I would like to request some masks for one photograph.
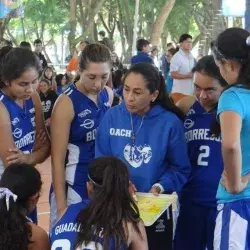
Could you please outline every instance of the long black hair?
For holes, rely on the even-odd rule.
[[[138,223],[140,221],[138,208],[129,192],[129,174],[126,165],[120,160],[114,157],[102,157],[94,160],[90,165],[88,170],[89,176],[94,187],[93,194],[91,198],[91,202],[86,209],[82,210],[79,214],[76,221],[80,226],[80,231],[78,234],[76,242],[76,246],[80,246],[83,242],[86,246],[91,241],[96,241],[98,235],[103,234],[103,250],[109,250],[109,241],[111,237],[114,237],[115,243],[115,249],[120,249],[123,245],[127,245],[128,233],[127,223],[131,223],[136,233],[137,233],[141,236]]]
[[[212,50],[216,60],[222,61],[226,59],[235,61],[239,63],[241,67],[238,78],[236,83],[229,86],[236,86],[241,87],[249,89],[250,87],[250,34],[247,30],[239,28],[229,28],[222,32],[212,44]]]
[[[157,104],[162,106],[163,108],[176,114],[182,121],[184,120],[184,116],[180,109],[176,106],[170,98],[166,90],[165,80],[163,76],[154,65],[147,63],[140,63],[133,65],[128,71],[125,76],[123,81],[125,82],[127,76],[131,73],[141,74],[145,80],[146,81],[146,85],[150,93],[154,93],[158,89],[159,93],[156,99],[152,104],[152,106]]]
[[[42,183],[40,173],[33,167],[29,165],[25,164],[14,164],[6,168],[1,178],[0,184],[0,188],[8,188],[13,194],[17,195],[17,199],[15,203],[12,197],[10,197],[9,202],[9,210],[7,209],[5,197],[0,200],[0,249],[17,250],[27,250],[29,246],[27,245],[31,243],[30,239],[32,235],[31,228],[27,223],[26,214],[28,211],[28,199],[34,195],[40,192]]]
[[[6,86],[4,82],[8,82],[10,84],[13,80],[17,79],[27,70],[32,68],[39,72],[41,68],[38,58],[31,50],[29,50],[21,48],[13,48],[9,46],[6,46],[0,49],[0,88],[4,88]]]
[[[192,70],[193,73],[198,72],[205,75],[209,76],[217,80],[220,85],[224,88],[228,87],[229,85],[221,75],[218,67],[216,65],[213,56],[209,55],[210,56],[205,56],[200,59]],[[216,137],[219,136],[220,132],[220,126],[216,119],[211,123],[210,129],[210,133],[214,136]],[[217,110],[217,104],[214,111],[215,113]]]
[[[69,77],[66,73],[64,74],[60,74],[56,75],[55,80],[58,87],[63,85],[62,84],[61,82],[64,76],[66,79],[66,86],[69,82]]]

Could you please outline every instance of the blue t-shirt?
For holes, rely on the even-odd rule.
[[[146,53],[141,51],[139,51],[137,55],[133,56],[131,59],[131,65],[133,65],[139,63],[147,63],[154,64],[154,62],[152,58]]]
[[[242,119],[242,126],[240,136],[241,143],[242,161],[242,177],[250,172],[250,107],[249,103],[250,97],[250,90],[238,87],[231,87],[225,91],[221,96],[219,102],[217,114],[219,115],[223,112],[227,111],[231,111],[237,113]],[[218,188],[217,194],[217,198],[219,203],[224,203],[242,199],[250,198],[250,183],[248,183],[247,188],[242,192],[238,194],[234,194],[228,193],[224,187],[220,184]],[[227,125],[230,126],[230,124]]]
[[[75,204],[68,206],[67,210],[63,216],[56,224],[53,228],[50,235],[51,247],[52,250],[74,250],[75,241],[80,228],[78,224],[76,223],[76,219],[80,211],[84,209],[88,205],[89,201],[85,200],[80,203]],[[99,250],[103,250],[103,237],[100,235],[95,237],[95,241],[91,241],[87,246],[83,244],[79,249],[84,250],[96,250],[96,244]],[[115,250],[115,242],[112,236],[109,241],[109,250]],[[121,250],[127,249],[127,246],[122,246]]]
[[[210,132],[211,124],[216,121],[216,110],[212,110],[207,113],[197,100],[195,102],[187,114],[184,122],[185,134],[188,145],[188,150],[189,158],[191,163],[192,171],[187,183],[183,187],[180,197],[181,204],[190,202],[204,206],[215,207],[216,205],[216,194],[223,169],[223,163],[221,151],[221,138],[212,136]]]

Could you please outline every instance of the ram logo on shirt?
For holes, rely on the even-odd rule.
[[[129,164],[133,167],[136,168],[140,167],[143,163],[149,163],[149,162],[152,157],[152,150],[150,146],[145,144],[144,146],[135,146],[128,144],[127,144],[124,149],[124,157]]]

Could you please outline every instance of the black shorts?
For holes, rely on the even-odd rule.
[[[172,205],[168,210],[161,215],[161,216],[152,226],[146,227],[147,238],[148,240],[149,250],[172,250],[173,236],[173,222]]]

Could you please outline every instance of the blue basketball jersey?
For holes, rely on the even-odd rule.
[[[0,91],[0,100],[5,106],[9,113],[11,124],[13,139],[17,148],[18,148],[25,153],[31,153],[34,145],[35,137],[35,108],[32,99],[30,98],[24,102],[24,106],[22,108],[10,98]],[[0,163],[0,177],[2,174],[4,169],[2,161]]]
[[[68,206],[67,210],[63,216],[56,224],[53,228],[50,235],[51,245],[51,250],[74,250],[74,247],[77,235],[79,231],[79,226],[76,222],[76,218],[80,211],[88,205],[88,201],[85,200],[80,203],[75,204]],[[96,237],[96,242],[94,241],[90,242],[87,246],[83,245],[76,250],[96,250],[96,243],[99,250],[103,250],[103,239],[101,235]],[[109,242],[109,250],[115,250],[115,244],[114,239],[112,236]],[[128,247],[124,247],[119,250],[124,250]]]
[[[223,163],[221,151],[221,137],[216,138],[211,135],[210,130],[211,125],[216,119],[216,110],[212,110],[211,112],[206,112],[199,102],[195,100],[195,102],[186,115],[184,123],[185,131],[185,135],[188,145],[188,153],[192,168],[190,176],[181,193],[180,202],[189,202],[191,201],[198,204],[209,206],[216,206],[216,194],[219,182],[223,169]]]
[[[108,100],[109,102],[109,97],[106,88],[101,91],[98,97],[98,106],[90,99],[78,90],[73,83],[64,93],[71,99],[73,106],[75,114],[74,118],[71,124],[70,131],[68,147],[68,156],[66,162],[66,178],[67,184],[75,191],[73,191],[76,196],[80,196],[83,200],[87,198],[87,192],[86,188],[87,174],[88,169],[87,167],[94,158],[95,143],[96,131],[103,116],[110,106]],[[68,204],[79,202],[81,200],[72,198],[73,202],[68,202]]]

